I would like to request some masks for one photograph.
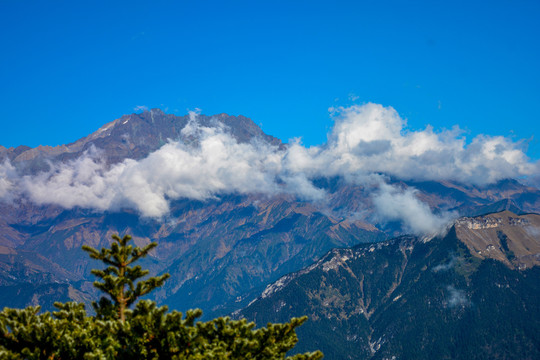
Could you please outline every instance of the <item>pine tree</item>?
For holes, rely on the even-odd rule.
[[[158,243],[152,242],[143,248],[135,247],[127,243],[133,238],[129,235],[125,235],[122,239],[116,234],[112,236],[113,242],[110,248],[102,248],[100,251],[87,245],[83,245],[82,249],[88,252],[90,257],[101,261],[109,266],[104,270],[93,269],[91,273],[103,280],[103,282],[95,281],[94,286],[109,295],[110,299],[102,297],[99,303],[93,302],[93,306],[98,316],[110,316],[112,311],[116,311],[121,322],[125,322],[125,310],[134,303],[142,296],[147,294],[156,288],[161,286],[170,275],[164,274],[160,276],[142,280],[135,284],[135,282],[148,274],[149,270],[142,270],[141,265],[131,266],[131,264],[148,255],[149,251],[156,247]]]

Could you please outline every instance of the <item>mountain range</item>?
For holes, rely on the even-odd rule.
[[[0,146],[0,160],[9,183],[0,202],[0,305],[14,307],[40,304],[50,310],[53,302],[71,300],[86,302],[95,297],[90,270],[96,265],[80,250],[83,244],[99,247],[109,244],[112,233],[131,234],[138,245],[157,240],[159,247],[143,264],[155,274],[170,273],[171,277],[153,299],[179,310],[201,307],[207,316],[228,314],[243,308],[260,295],[267,285],[286,275],[310,266],[332,250],[376,243],[407,233],[412,228],[393,216],[383,216],[378,212],[373,195],[377,188],[363,182],[355,182],[338,175],[312,175],[313,186],[325,193],[324,199],[308,199],[289,191],[233,191],[196,197],[177,196],[173,190],[164,195],[167,206],[149,215],[142,209],[151,203],[135,185],[134,196],[126,200],[113,193],[114,206],[102,198],[86,200],[84,192],[76,192],[67,200],[62,198],[63,188],[54,193],[52,187],[68,174],[77,173],[66,181],[70,189],[98,189],[106,193],[107,176],[114,170],[140,163],[153,164],[152,155],[168,146],[182,150],[181,155],[203,157],[197,150],[206,145],[198,132],[192,129],[194,122],[206,132],[220,129],[216,136],[224,137],[242,152],[243,146],[251,145],[284,151],[292,146],[264,133],[255,123],[246,117],[221,114],[212,116],[196,115],[176,116],[154,109],[137,114],[126,115],[103,126],[95,132],[73,143],[54,147],[50,146],[5,148]],[[508,210],[518,214],[540,212],[540,190],[513,179],[504,179],[488,184],[468,184],[453,180],[412,180],[389,175],[385,177],[386,183],[422,204],[421,210],[438,219],[452,219]],[[14,184],[20,184],[40,189],[41,193],[20,191]],[[276,179],[277,187],[291,185],[297,178]],[[89,182],[86,171],[100,174],[97,184]],[[202,176],[195,181],[214,181]],[[151,167],[150,177],[160,169]],[[136,173],[129,180],[138,180]],[[253,182],[261,180],[253,176]]]
[[[540,304],[537,297],[540,292],[540,214],[517,215],[507,210],[487,215],[457,220],[446,234],[430,238],[403,236],[373,244],[363,244],[350,248],[332,250],[312,265],[300,271],[286,275],[267,287],[257,299],[235,315],[263,324],[267,322],[281,322],[291,317],[307,314],[311,320],[299,330],[300,341],[296,350],[319,349],[330,359],[533,359],[540,357]]]

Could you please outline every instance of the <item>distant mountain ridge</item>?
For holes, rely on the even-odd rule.
[[[96,247],[108,245],[112,233],[131,234],[139,245],[158,240],[160,247],[145,261],[153,273],[170,272],[173,276],[156,295],[156,299],[180,310],[201,306],[207,315],[226,314],[245,306],[259,294],[267,284],[288,273],[299,270],[317,260],[332,248],[350,247],[367,242],[377,242],[404,232],[400,223],[386,222],[373,216],[372,189],[334,177],[321,177],[312,181],[328,195],[322,204],[299,199],[292,195],[228,194],[202,201],[185,199],[170,200],[170,213],[165,220],[145,218],[131,208],[118,211],[99,211],[77,207],[65,209],[58,205],[37,205],[24,197],[8,202],[0,202],[0,287],[6,296],[0,301],[0,305],[23,306],[50,299],[86,301],[92,293],[90,269],[94,266],[80,249],[83,243]],[[36,174],[49,168],[49,162],[68,162],[95,148],[103,161],[110,165],[129,159],[142,159],[163,146],[170,139],[188,145],[197,140],[181,133],[190,120],[190,115],[179,117],[153,109],[139,114],[126,115],[105,125],[92,134],[73,143],[53,148],[0,148],[0,161],[9,160],[22,175]],[[416,195],[435,212],[450,211],[467,215],[519,208],[521,212],[540,212],[540,190],[509,179],[487,186],[471,186],[449,181],[427,181],[419,182],[390,179],[395,187],[416,188]],[[240,143],[261,140],[279,148],[288,146],[272,136],[266,135],[251,119],[220,114],[212,116],[197,115],[197,122],[208,127],[221,126]]]

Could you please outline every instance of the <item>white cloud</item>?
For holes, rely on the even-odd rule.
[[[17,175],[14,167],[6,160],[4,163],[0,164],[0,201],[9,202],[13,200],[17,196],[16,192],[17,190],[14,183],[16,183]]]
[[[51,168],[49,172],[43,172],[35,176],[24,176],[19,181],[21,190],[34,202],[38,204],[57,204],[69,209],[75,207],[93,208],[99,210],[105,210],[111,208],[112,202],[118,186],[118,177],[121,172],[120,165],[107,170],[105,164],[101,162],[97,151],[93,150],[81,157],[67,163],[60,163],[50,164]]]
[[[452,254],[448,263],[442,263],[432,268],[433,273],[434,272],[438,272],[443,271],[441,272],[447,271],[453,268],[457,261],[457,257],[456,256]]]
[[[468,146],[459,127],[437,132],[430,126],[420,131],[407,131],[405,120],[401,119],[393,108],[370,103],[361,106],[333,109],[335,124],[329,136],[328,143],[314,155],[330,165],[330,170],[337,175],[349,175],[355,173],[383,173],[403,179],[428,180],[451,180],[480,185],[491,183],[501,179],[532,175],[540,173],[540,162],[530,162],[523,150],[523,144],[501,136],[493,137],[485,135],[476,136]]]
[[[203,200],[230,193],[293,194],[302,199],[316,201],[324,200],[326,193],[312,184],[315,177],[339,176],[347,181],[375,188],[372,199],[378,216],[383,220],[395,220],[403,222],[408,229],[416,233],[432,232],[444,226],[453,214],[434,215],[428,205],[420,201],[413,189],[401,189],[387,185],[379,173],[406,180],[455,180],[471,184],[486,184],[505,178],[531,177],[540,173],[540,163],[530,161],[522,150],[523,144],[504,137],[477,136],[468,144],[459,128],[437,132],[430,126],[420,131],[407,131],[406,123],[393,108],[370,104],[331,109],[335,124],[329,135],[327,144],[305,148],[296,138],[285,148],[278,148],[258,138],[249,143],[238,143],[229,133],[224,125],[216,121],[213,128],[200,126],[197,121],[198,109],[190,114],[190,121],[182,131],[182,141],[170,142],[140,161],[130,160],[108,167],[99,160],[99,152],[93,151],[72,162],[52,164],[50,171],[33,176],[17,179],[12,166],[6,163],[0,167],[0,200],[19,192],[39,204],[51,203],[70,208],[77,206],[102,210],[129,207],[136,209],[144,216],[160,217],[168,213],[170,200],[183,198]]]
[[[100,160],[98,152],[91,152],[76,160],[63,164],[51,164],[51,170],[32,177],[28,176],[23,177],[21,185],[28,197],[37,204],[54,203],[70,209],[76,206],[93,208],[101,210],[129,207],[137,209],[142,215],[152,217],[161,217],[169,211],[169,200],[183,198],[203,200],[230,193],[259,193],[273,195],[280,193],[290,193],[307,200],[317,200],[324,197],[324,191],[315,187],[303,174],[288,171],[282,167],[284,152],[267,143],[255,140],[250,143],[239,143],[220,127],[213,128],[201,127],[195,122],[190,122],[182,132],[182,136],[196,138],[197,146],[188,145],[182,142],[170,142],[140,161],[128,159],[109,168]]]
[[[535,238],[539,238],[540,240],[540,228],[535,226],[530,225],[523,228],[525,229],[525,230],[528,234],[529,235]]]
[[[445,229],[447,224],[457,216],[452,213],[444,213],[436,215],[432,212],[428,205],[422,202],[416,197],[414,189],[408,188],[403,190],[381,182],[380,188],[373,197],[373,203],[380,221],[399,221],[411,232],[417,234],[435,234],[440,232]]]

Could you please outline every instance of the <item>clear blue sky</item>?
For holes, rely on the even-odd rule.
[[[204,114],[226,113],[251,117],[266,132],[284,140],[301,135],[306,145],[323,143],[331,124],[328,107],[373,102],[394,107],[413,129],[424,128],[428,123],[438,129],[458,124],[473,136],[480,133],[530,139],[528,156],[540,159],[540,115],[540,1],[281,1],[46,1],[0,0],[0,98],[1,112],[0,144],[6,146],[70,143],[139,106],[158,107],[180,115],[199,107]]]

